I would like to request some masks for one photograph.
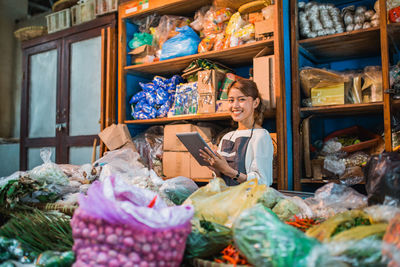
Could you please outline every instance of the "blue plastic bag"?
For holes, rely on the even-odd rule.
[[[129,104],[133,104],[138,102],[142,99],[145,98],[145,92],[143,91],[141,91],[137,93],[133,96],[132,97],[130,101],[129,100]]]
[[[164,60],[179,57],[195,54],[198,52],[198,46],[200,42],[200,39],[196,32],[188,26],[180,27],[175,30],[179,32],[179,34],[169,39],[163,44],[161,54],[160,60]]]

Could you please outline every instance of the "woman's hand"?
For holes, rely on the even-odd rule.
[[[200,149],[200,155],[204,160],[210,164],[209,168],[215,172],[220,172],[226,174],[226,172],[230,170],[231,168],[227,162],[226,159],[216,152],[213,153],[210,149],[205,147],[204,149]]]

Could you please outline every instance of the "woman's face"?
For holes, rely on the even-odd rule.
[[[252,125],[254,120],[254,111],[258,104],[258,99],[254,100],[251,96],[245,96],[238,88],[232,87],[229,92],[228,98],[229,108],[231,115],[232,119],[236,122],[244,124],[248,124]]]

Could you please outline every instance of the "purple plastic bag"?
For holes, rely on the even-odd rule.
[[[194,214],[194,208],[190,205],[168,207],[160,197],[154,192],[126,184],[123,180],[113,177],[107,177],[103,183],[97,181],[92,184],[88,191],[86,196],[81,195],[79,202],[80,209],[84,210],[88,215],[96,218],[103,219],[114,224],[127,224],[133,227],[146,228],[150,228],[154,230],[161,230],[181,226],[189,223]],[[157,195],[153,208],[149,208],[148,206]]]

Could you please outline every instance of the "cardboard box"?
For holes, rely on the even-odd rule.
[[[253,13],[249,13],[249,22],[253,24],[256,22],[263,21],[264,19],[262,12],[251,12]]]
[[[197,131],[202,137],[206,142],[211,142],[212,135],[211,134],[211,128],[205,127],[199,127],[195,125],[191,124],[174,124],[170,125],[166,125],[164,128],[164,139],[163,150],[166,151],[187,151],[186,147],[184,146],[176,136],[176,133],[185,132],[193,132]]]
[[[190,157],[190,178],[194,178],[192,179],[199,178],[212,178],[213,176],[212,172],[209,168],[205,166],[201,166],[197,161],[191,154]]]
[[[274,55],[267,55],[273,53],[269,48],[265,48],[257,54],[253,59],[253,79],[257,86],[259,91],[262,98],[263,103],[267,109],[276,108],[276,97],[275,88],[274,83],[275,85],[274,64]]]
[[[127,127],[125,124],[112,124],[112,125],[106,128],[101,132],[98,134],[101,140],[102,140],[109,150],[114,150],[123,147],[127,147],[132,149],[135,151],[137,151],[132,141],[131,136]]]
[[[190,167],[191,169],[190,160],[190,153],[188,152],[182,152],[164,151],[163,154],[163,158],[162,162],[163,168],[163,173],[167,178],[171,178],[179,176],[184,176],[190,178]]]
[[[215,99],[217,98],[218,90],[220,87],[222,83],[225,78],[225,73],[215,70],[204,70],[198,72],[198,82],[197,80],[198,92],[200,94],[213,94],[215,95]]]
[[[205,93],[201,94],[200,93],[198,100],[198,109],[197,113],[200,114],[215,113],[216,111],[216,98],[214,93]]]
[[[137,64],[150,63],[154,61],[155,59],[155,49],[153,46],[147,45],[143,45],[129,52],[128,54],[132,56],[131,63],[135,65]]]
[[[312,88],[311,90],[311,94],[312,106],[336,105],[344,104],[345,94],[344,83],[338,83],[338,84],[330,86],[317,88]]]
[[[228,100],[217,100],[216,103],[216,112],[219,113],[224,113],[229,112],[229,104]]]
[[[276,21],[275,10],[275,5],[271,5],[265,8],[264,16],[265,15],[267,16],[261,21],[257,21],[254,23],[255,27],[255,36],[256,38],[260,38],[264,37],[264,35],[273,33],[275,30]]]
[[[171,178],[179,176],[184,176],[190,178],[213,178],[212,171],[208,167],[202,166],[193,158],[189,152],[182,152],[164,151],[163,156],[163,173],[167,178]]]

